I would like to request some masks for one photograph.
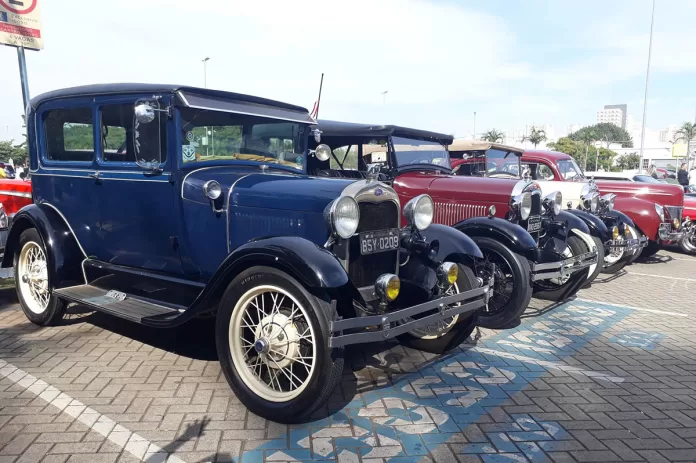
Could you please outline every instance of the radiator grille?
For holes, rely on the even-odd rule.
[[[527,220],[520,220],[519,225],[526,230],[528,230],[528,226],[530,221],[535,217],[539,217],[541,214],[542,205],[541,202],[541,195],[537,194],[532,194],[532,206],[530,215]],[[531,236],[538,242],[540,231],[530,232]]]
[[[367,255],[361,255],[359,233],[363,232],[395,228],[399,228],[399,209],[397,205],[389,200],[381,203],[364,202],[359,203],[360,215],[360,222],[356,234],[349,241],[349,252],[348,273],[353,283],[357,287],[372,286],[378,277],[385,273],[395,273],[397,264],[398,254],[397,250]]]
[[[669,215],[670,219],[678,219],[681,224],[682,220],[683,208],[678,206],[664,206],[667,211]]]
[[[486,216],[487,214],[487,210],[486,206],[481,205],[435,202],[435,209],[434,222],[436,223],[450,226],[463,220],[473,217]]]

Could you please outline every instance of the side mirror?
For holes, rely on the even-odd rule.
[[[146,103],[140,103],[135,106],[134,111],[136,120],[140,123],[146,124],[152,122],[155,118],[155,108]]]

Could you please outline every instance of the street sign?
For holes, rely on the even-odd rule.
[[[22,46],[28,49],[40,50],[43,49],[43,40],[41,34],[41,30],[39,0],[0,0],[0,44],[15,46]]]

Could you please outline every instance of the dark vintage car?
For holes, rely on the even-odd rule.
[[[327,121],[319,121],[319,129],[322,133],[322,141],[333,149],[322,160],[312,156],[309,160],[309,172],[319,177],[338,178],[363,178],[371,165],[378,165],[380,179],[391,184],[403,203],[426,192],[434,199],[434,221],[463,231],[478,244],[486,259],[474,263],[478,276],[485,279],[493,276],[494,294],[479,318],[482,326],[500,328],[517,319],[526,308],[534,290],[537,296],[553,300],[561,300],[574,294],[587,279],[588,269],[597,259],[596,253],[581,244],[574,254],[564,256],[569,231],[568,220],[580,222],[580,227],[588,228],[574,216],[560,211],[561,197],[541,198],[538,186],[533,182],[465,178],[452,175],[447,148],[453,137],[437,133],[388,125],[374,125]]]
[[[644,238],[633,238],[631,233],[636,234],[633,222],[628,216],[614,209],[615,194],[601,196],[595,184],[589,181],[580,182],[556,179],[549,171],[545,163],[540,160],[548,152],[536,151],[534,157],[529,157],[523,148],[484,141],[456,140],[450,146],[451,161],[455,172],[473,175],[472,170],[478,170],[485,159],[488,164],[496,166],[494,171],[487,171],[482,175],[522,179],[531,179],[541,186],[543,195],[560,190],[568,212],[583,220],[587,226],[598,250],[598,260],[601,264],[594,267],[590,278],[591,282],[600,272],[616,273],[629,263],[631,257],[638,252],[648,241]]]
[[[684,214],[684,191],[680,186],[658,183],[635,182],[633,174],[606,172],[584,173],[568,154],[555,152],[540,158],[537,152],[526,152],[523,157],[523,161],[540,160],[548,169],[547,177],[553,175],[555,181],[562,179],[583,182],[594,179],[600,195],[615,194],[614,207],[632,220],[638,232],[638,236],[645,236],[649,241],[642,251],[642,255],[647,257],[657,252],[662,244],[679,243],[686,236],[691,236],[692,229],[690,221]],[[634,259],[638,257],[636,252]]]
[[[306,175],[307,138],[316,123],[304,108],[246,95],[196,88],[146,84],[107,84],[57,90],[32,99],[28,119],[33,203],[20,210],[12,222],[2,266],[14,266],[18,297],[24,313],[34,324],[47,325],[59,321],[70,301],[150,327],[163,328],[179,325],[196,316],[215,316],[217,352],[226,378],[242,402],[254,413],[278,422],[302,421],[325,402],[342,376],[344,346],[396,337],[415,347],[440,353],[461,343],[475,329],[478,311],[485,306],[489,292],[460,261],[482,255],[473,242],[457,230],[432,224],[432,199],[418,194],[403,209],[396,191],[375,179],[320,179]]]

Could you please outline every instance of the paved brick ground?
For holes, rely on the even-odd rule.
[[[634,265],[617,276],[603,277],[575,300],[555,306],[535,300],[518,327],[502,332],[484,332],[480,338],[439,359],[392,344],[370,346],[370,351],[356,349],[348,353],[350,366],[329,405],[310,424],[288,427],[250,415],[231,393],[219,370],[210,322],[200,322],[175,330],[160,331],[143,328],[96,313],[74,314],[60,327],[38,328],[27,322],[9,291],[0,298],[0,462],[185,462],[222,461],[253,462],[338,461],[342,463],[475,462],[696,461],[696,312],[691,289],[696,286],[696,259],[673,252],[661,252],[654,260]]]

